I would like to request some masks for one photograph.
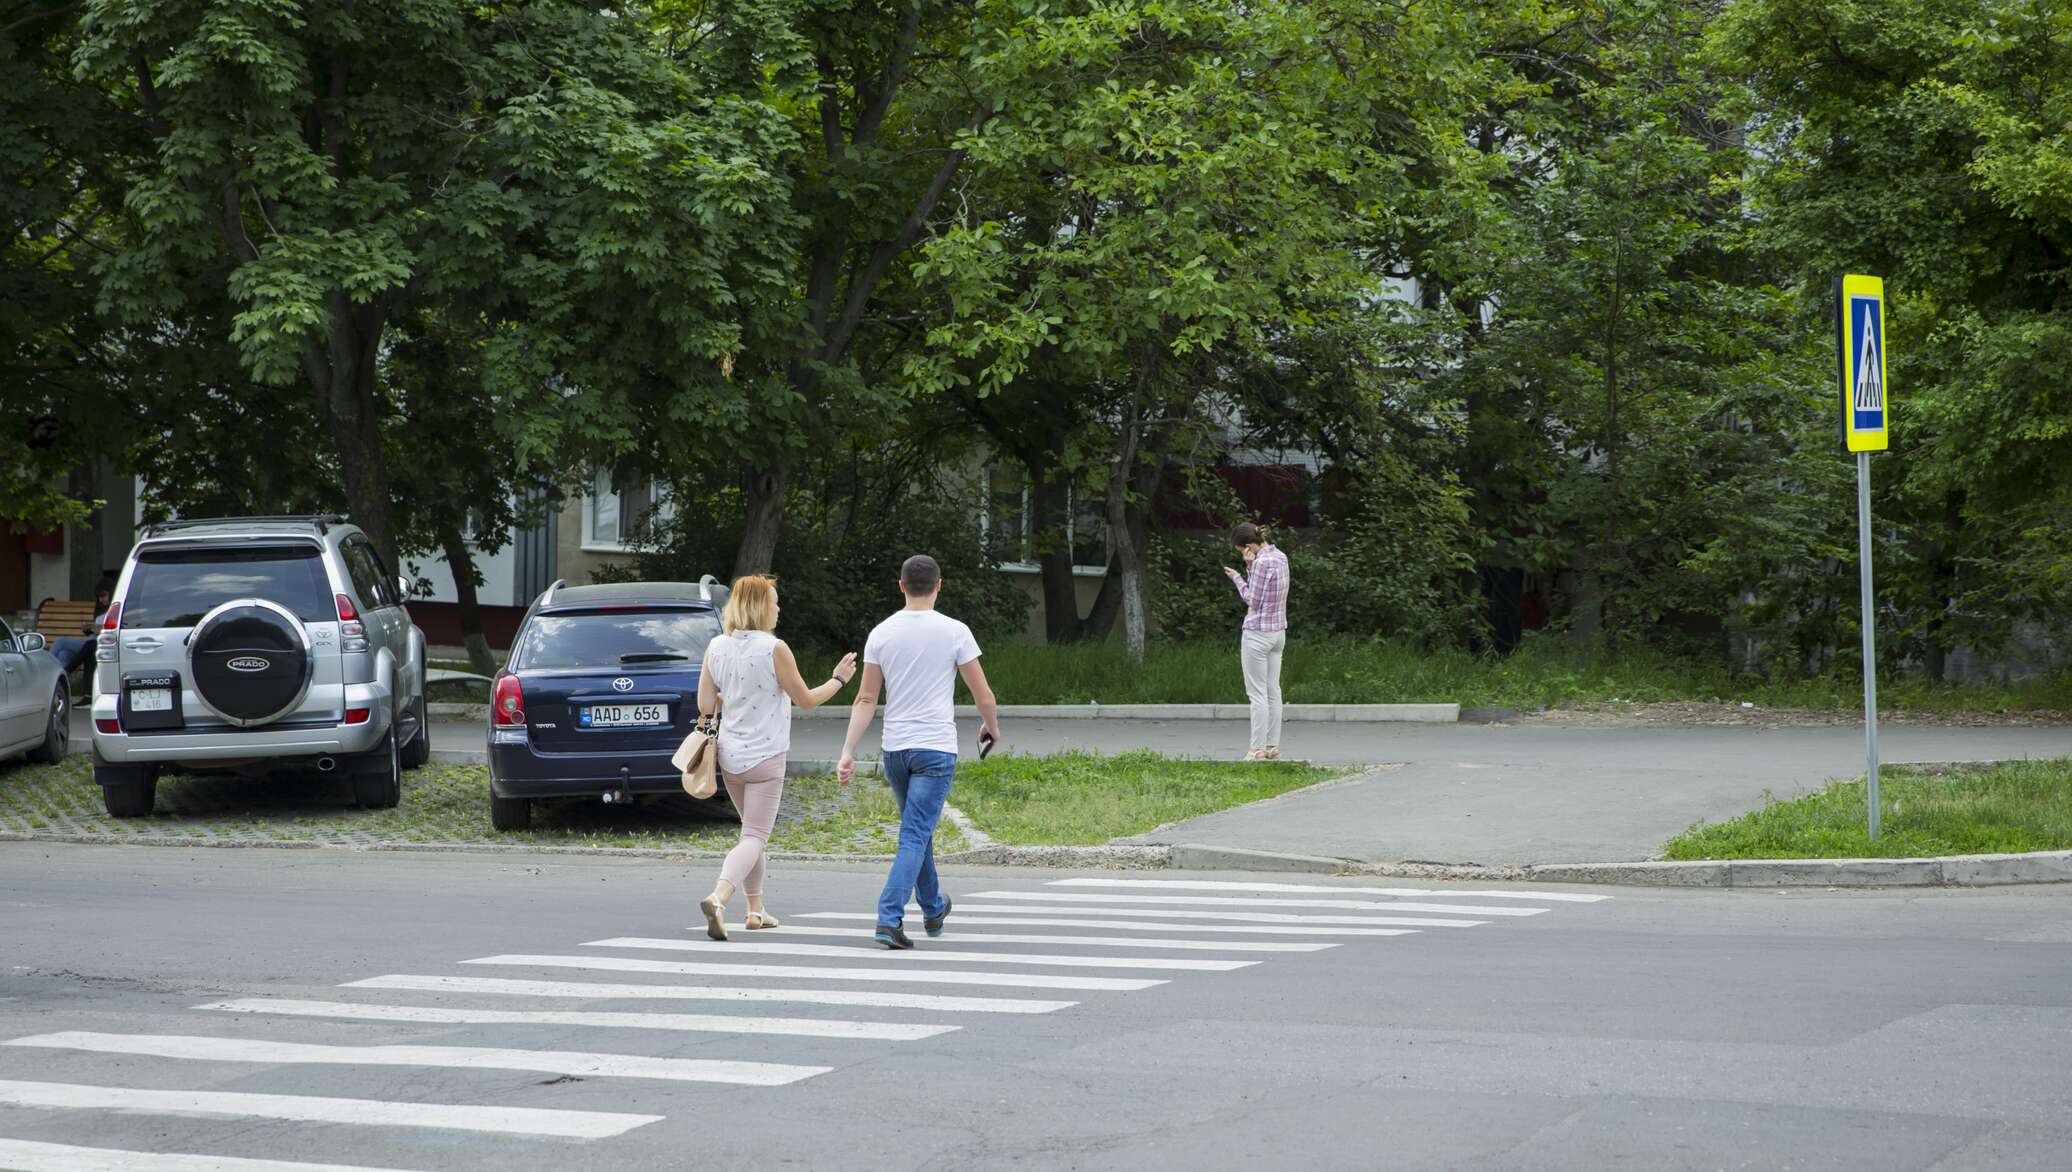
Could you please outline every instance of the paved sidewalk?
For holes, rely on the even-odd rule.
[[[1406,766],[1359,782],[1326,787],[1181,823],[1142,837],[1142,842],[1222,846],[1374,861],[1503,865],[1644,860],[1695,820],[1721,821],[1760,806],[1765,790],[1783,799],[1815,789],[1828,780],[1862,772],[1862,736],[1859,728],[1663,727],[1584,727],[1527,721],[1503,725],[1317,724],[1288,726],[1286,753],[1330,765],[1402,763]],[[1007,750],[1040,753],[1082,748],[1108,753],[1143,747],[1174,755],[1241,756],[1247,731],[1242,721],[1003,721]],[[2072,755],[2072,727],[1953,728],[1882,725],[1880,750],[1886,763],[1955,761]],[[843,725],[816,719],[794,725],[793,756],[831,759],[839,753]],[[435,724],[435,748],[481,751],[485,734],[482,724]],[[877,755],[876,726],[861,749],[865,756]]]

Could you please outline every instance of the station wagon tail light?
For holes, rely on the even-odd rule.
[[[505,675],[498,678],[495,685],[492,704],[492,724],[499,726],[524,726],[526,722],[522,689],[519,679],[514,675]]]
[[[337,615],[340,626],[340,647],[343,652],[364,652],[370,648],[364,625],[360,620],[352,601],[343,592],[335,595]]]
[[[118,719],[97,718],[94,723],[97,731],[104,734],[114,735],[121,733],[121,727]]]
[[[101,627],[96,639],[96,653],[95,657],[97,662],[115,662],[118,658],[118,633],[122,603],[116,602],[111,604],[103,619]]]
[[[349,707],[345,713],[345,723],[349,725],[363,724],[368,721],[371,711],[369,707]]]

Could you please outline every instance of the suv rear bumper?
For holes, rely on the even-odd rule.
[[[392,723],[393,707],[388,687],[378,684],[353,684],[346,687],[346,707],[369,707],[369,720],[358,724],[285,722],[248,729],[209,728],[130,733],[100,732],[100,721],[118,719],[118,697],[110,692],[95,695],[92,714],[96,723],[91,745],[100,759],[108,764],[197,763],[348,756],[377,749]]]

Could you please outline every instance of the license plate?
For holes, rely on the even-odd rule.
[[[129,693],[131,711],[142,712],[172,711],[173,703],[172,692],[168,689],[137,689]]]
[[[669,721],[667,704],[650,704],[594,705],[580,707],[578,713],[578,726],[586,728],[636,727],[666,725]]]

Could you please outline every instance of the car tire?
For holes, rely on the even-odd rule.
[[[47,719],[44,741],[26,755],[30,761],[43,764],[56,764],[61,762],[69,752],[71,707],[67,680],[61,677],[53,693]]]
[[[401,752],[401,767],[406,770],[414,770],[429,762],[432,750],[430,739],[426,700],[421,692],[412,704],[417,720],[417,733]]]
[[[383,736],[382,745],[364,758],[353,776],[355,804],[367,809],[389,809],[398,805],[401,797],[401,757],[393,727]]]
[[[524,798],[506,798],[492,794],[490,798],[490,818],[492,827],[499,831],[529,830],[532,820],[532,800]]]
[[[103,764],[96,759],[93,776],[102,789],[105,810],[111,817],[130,818],[149,816],[154,810],[157,769],[151,766],[120,766]]]

